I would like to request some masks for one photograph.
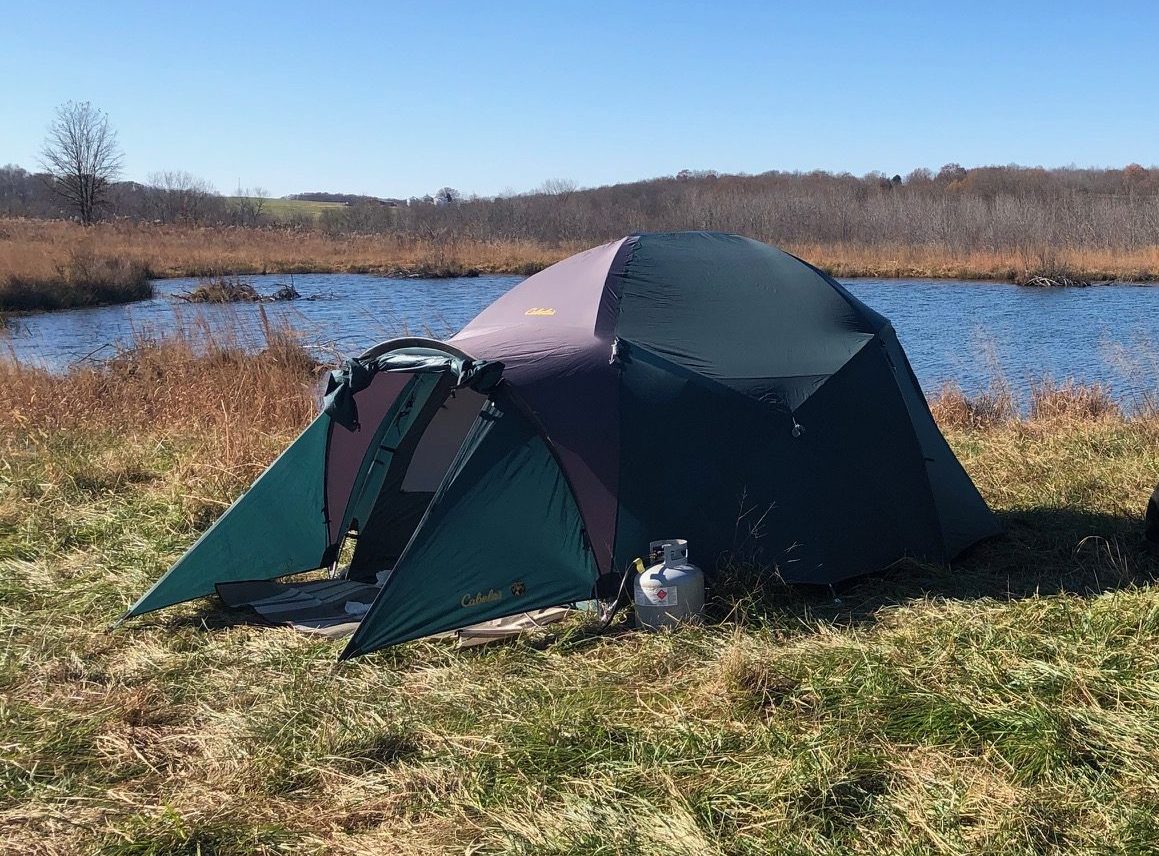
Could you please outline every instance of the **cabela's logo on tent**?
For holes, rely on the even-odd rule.
[[[492,588],[485,592],[480,592],[473,594],[464,594],[459,602],[462,607],[471,607],[483,605],[496,602],[502,599],[502,594],[497,590]]]
[[[555,308],[545,307],[531,307],[524,312],[525,316],[554,316],[556,312]]]

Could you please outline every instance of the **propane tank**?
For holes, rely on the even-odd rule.
[[[650,542],[649,560],[655,563],[635,576],[633,585],[635,610],[637,626],[653,630],[683,623],[699,623],[703,615],[705,590],[704,576],[700,569],[688,562],[688,542],[682,538]]]

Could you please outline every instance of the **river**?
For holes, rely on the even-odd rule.
[[[1100,286],[1082,289],[1030,289],[1007,284],[957,281],[855,279],[844,282],[852,293],[892,320],[925,391],[933,392],[949,381],[975,392],[1001,378],[1024,398],[1030,384],[1043,378],[1107,384],[1119,400],[1129,405],[1159,391],[1159,287],[1130,285]],[[523,277],[501,276],[435,280],[386,278],[372,275],[319,274],[292,276],[293,285],[306,299],[277,304],[188,305],[173,298],[198,284],[192,279],[159,280],[155,299],[132,304],[31,315],[12,319],[0,345],[19,360],[59,371],[76,360],[104,358],[139,336],[159,336],[205,324],[215,331],[247,341],[260,341],[260,311],[270,319],[291,325],[311,348],[328,357],[357,353],[376,342],[402,334],[448,336]],[[245,277],[265,294],[291,279],[285,275]]]

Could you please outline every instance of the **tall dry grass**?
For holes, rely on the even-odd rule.
[[[64,373],[54,373],[9,359],[0,360],[0,430],[17,427],[32,430],[178,431],[191,436],[210,431],[228,432],[235,426],[247,425],[251,433],[284,432],[303,425],[312,416],[316,404],[315,385],[322,370],[289,329],[266,321],[259,330],[213,329],[200,317],[189,326],[180,325],[166,337],[154,338],[142,334],[115,355],[97,362],[76,362]]]
[[[43,291],[61,290],[69,278],[61,274],[78,258],[109,266],[122,266],[157,276],[218,276],[238,273],[363,272],[410,276],[449,276],[499,272],[532,273],[582,248],[579,243],[543,244],[528,240],[479,240],[452,231],[426,238],[403,233],[337,234],[305,229],[156,225],[122,221],[101,223],[88,229],[63,221],[0,220],[0,307],[8,294],[14,308],[32,308],[33,296],[20,283],[40,283]],[[963,250],[944,244],[788,242],[783,247],[836,276],[961,278],[1024,281],[1037,275],[1064,275],[1077,280],[1152,280],[1159,277],[1159,246],[1112,249],[1103,247],[1026,250],[1011,249]],[[96,302],[97,298],[76,293],[75,302]]]
[[[0,433],[27,438],[32,446],[50,437],[61,443],[70,437],[82,447],[96,437],[99,442],[114,441],[108,464],[122,451],[127,453],[122,465],[132,471],[136,445],[128,440],[166,445],[181,450],[181,462],[170,475],[181,484],[189,515],[207,514],[227,504],[238,491],[254,479],[298,431],[317,414],[319,381],[324,371],[288,329],[266,322],[260,330],[211,330],[202,319],[157,340],[140,334],[131,346],[109,359],[75,364],[63,375],[7,359],[0,360]]]
[[[1107,420],[1124,422],[1129,416],[1141,421],[1151,420],[1156,414],[1145,400],[1132,408],[1125,408],[1116,400],[1109,387],[1102,384],[1081,384],[1071,380],[1057,382],[1047,378],[1032,384],[1026,401],[1021,401],[1008,384],[998,381],[970,396],[954,383],[947,384],[928,400],[936,421],[942,429],[986,430],[1018,423],[1024,424],[1069,422],[1080,423]]]
[[[930,278],[1009,281],[1022,283],[1037,276],[1057,277],[1064,276],[1077,281],[1098,282],[1113,280],[1147,282],[1159,279],[1159,245],[1122,249],[1102,247],[1065,247],[1031,250],[1009,249],[955,249],[941,244],[904,244],[890,241],[878,244],[791,243],[784,246],[787,250],[838,277]]]
[[[150,269],[138,261],[96,254],[85,246],[75,246],[64,252],[62,258],[53,262],[51,271],[41,271],[34,265],[20,267],[0,279],[0,311],[36,311],[123,303],[147,298],[153,295]]]
[[[0,276],[51,277],[63,260],[76,250],[144,265],[157,276],[208,276],[232,273],[362,272],[436,276],[496,272],[534,272],[579,249],[573,246],[547,247],[528,242],[489,242],[458,238],[435,240],[395,235],[359,235],[337,236],[304,229],[161,225],[120,221],[100,223],[87,228],[65,221],[0,219]]]

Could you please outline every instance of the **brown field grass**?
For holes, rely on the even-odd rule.
[[[59,259],[51,258],[51,271],[34,265],[19,267],[5,277],[0,274],[0,312],[47,310],[124,303],[147,298],[153,295],[150,270],[142,262],[105,255],[96,255],[86,247],[76,246],[64,251]]]
[[[1159,279],[1159,245],[1121,251],[1101,248],[1056,248],[1027,251],[1012,250],[953,252],[937,245],[857,245],[800,243],[786,246],[787,250],[838,277],[920,278],[986,280],[1024,282],[1032,277],[1065,275],[1074,280],[1093,282],[1112,281],[1150,282]]]
[[[202,227],[154,225],[123,221],[100,223],[88,228],[64,221],[0,220],[0,276],[50,277],[71,252],[82,250],[97,256],[121,259],[146,266],[156,277],[207,276],[230,274],[333,272],[396,273],[406,275],[457,275],[474,272],[533,272],[579,249],[575,247],[546,248],[529,243],[489,243],[457,238],[439,242],[388,235],[331,236],[323,232],[282,228]]]
[[[61,272],[76,269],[75,259],[89,259],[88,267],[120,268],[159,277],[269,273],[358,272],[421,276],[453,276],[477,273],[532,273],[582,248],[577,244],[546,246],[528,242],[490,242],[459,238],[431,240],[391,234],[334,236],[320,231],[272,228],[162,226],[124,221],[101,223],[87,229],[66,221],[0,220],[0,309],[50,308],[116,300],[116,294],[85,293],[82,279]],[[960,254],[939,246],[919,246],[799,243],[784,248],[839,277],[921,277],[1024,281],[1036,275],[1064,275],[1080,281],[1124,280],[1147,281],[1159,278],[1159,246],[1124,251],[1066,248],[1032,251],[972,251]],[[36,306],[36,292],[57,295],[44,297],[43,306]],[[133,300],[131,291],[120,295]]]
[[[988,405],[949,391],[932,402],[950,442],[1008,532],[943,569],[907,563],[833,594],[720,584],[714,622],[675,633],[595,632],[578,621],[539,637],[470,653],[422,640],[357,662],[335,665],[336,643],[246,622],[203,601],[107,631],[105,625],[161,572],[314,414],[320,369],[282,329],[268,328],[255,339],[193,327],[165,341],[144,341],[106,363],[77,365],[61,376],[0,359],[0,765],[0,852],[140,856],[345,853],[683,854],[1144,853],[1159,837],[1159,592],[1152,589],[1156,564],[1138,542],[1139,512],[1159,472],[1159,419],[1122,413],[1102,391],[1056,384],[1037,391],[1026,418],[999,391]]]
[[[256,477],[294,433],[304,427],[317,412],[317,387],[324,370],[304,351],[290,331],[267,323],[261,332],[211,331],[203,319],[162,339],[139,338],[132,348],[102,362],[76,364],[65,374],[52,373],[8,359],[0,360],[0,431],[46,434],[89,433],[101,436],[140,436],[142,431],[162,441],[168,438],[191,450],[180,476],[191,488],[191,509],[205,502],[220,508],[227,496]]]
[[[1108,420],[1141,422],[1158,418],[1154,397],[1145,396],[1130,408],[1125,408],[1116,400],[1107,386],[1099,384],[1079,384],[1070,379],[1061,383],[1046,378],[1032,385],[1026,401],[1020,401],[1004,381],[992,382],[989,388],[968,396],[956,384],[950,383],[929,397],[929,404],[936,421],[943,430],[983,430],[1015,424],[1039,424]]]

